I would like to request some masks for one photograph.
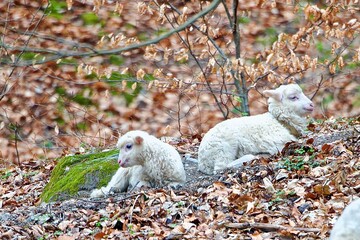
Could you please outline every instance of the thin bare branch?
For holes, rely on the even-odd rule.
[[[218,6],[221,0],[214,0],[207,8],[193,16],[187,21],[183,24],[156,38],[146,41],[135,44],[129,45],[125,47],[118,48],[106,50],[100,50],[95,52],[93,51],[82,52],[74,51],[58,51],[56,55],[48,57],[44,59],[36,61],[23,61],[19,62],[11,63],[0,61],[0,65],[21,66],[29,66],[37,64],[42,64],[48,62],[55,61],[62,58],[71,57],[88,57],[106,55],[118,54],[122,52],[140,48],[146,46],[160,42],[160,41],[169,37],[175,33],[185,30],[188,26],[192,24],[196,21],[203,16],[207,14]],[[24,52],[26,51],[26,47],[20,50]]]
[[[225,60],[229,59],[228,58],[224,52],[218,45],[213,38],[210,37],[208,33],[201,30],[196,24],[195,24],[190,25],[192,26],[197,30],[207,37],[208,39],[219,53],[221,57]],[[169,6],[176,12],[180,15],[181,15],[181,12],[174,6],[169,2]]]
[[[237,12],[238,6],[238,2],[237,0],[233,0],[233,4],[232,8],[233,12],[233,16],[231,16],[230,11],[225,1],[222,1],[226,14],[228,18],[230,27],[232,30],[235,47],[235,55],[236,59],[240,59],[241,55],[241,51],[240,38],[238,18]],[[248,90],[244,73],[239,71],[231,70],[232,78],[233,76],[235,86],[239,96],[241,100],[241,107],[240,111],[244,114],[246,115],[250,115],[249,103],[248,98]]]
[[[21,57],[25,52],[23,49],[17,57],[13,64],[10,65],[14,67],[8,76],[10,78],[14,72],[15,70],[18,66],[19,60],[20,62]],[[37,29],[42,20],[44,19],[45,15],[44,13],[37,22],[34,27],[34,29]],[[33,36],[34,35],[30,35],[24,44],[24,48],[26,49],[29,44],[31,39]],[[41,8],[38,8],[30,22],[33,22],[37,13],[39,12]],[[49,7],[50,3],[48,3],[44,11]]]
[[[316,228],[310,228],[292,227],[288,227],[276,224],[258,223],[252,223],[247,222],[243,223],[228,223],[224,224],[226,227],[231,228],[236,228],[240,229],[253,228],[260,229],[268,231],[279,231],[277,230],[292,231],[310,232],[319,233],[320,231],[320,229]]]
[[[226,119],[228,115],[228,111],[226,112],[223,108],[218,98],[213,91],[212,87],[209,82],[209,81],[206,80],[207,76],[206,72],[200,63],[198,59],[195,55],[195,54],[192,50],[191,45],[189,39],[187,39],[185,40],[178,32],[177,34],[180,39],[185,45],[189,51],[190,54],[195,61],[198,66],[199,67],[204,78],[207,86],[211,93],[219,109],[222,113],[224,118]],[[165,16],[173,28],[175,28],[166,14],[165,15]],[[225,107],[227,106],[225,105],[224,105]]]
[[[64,45],[68,45],[69,47],[76,48],[86,48],[93,51],[97,51],[94,49],[93,50],[93,45],[86,43],[82,43],[75,41],[70,40],[56,36],[47,35],[39,32],[33,31],[23,31],[18,29],[10,28],[9,31],[19,34],[24,35],[31,35],[44,40],[50,40],[54,42],[60,43]]]

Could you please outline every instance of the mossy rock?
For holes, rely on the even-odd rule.
[[[57,164],[52,173],[49,181],[40,197],[42,201],[47,202],[59,201],[68,199],[74,196],[88,196],[92,190],[106,185],[119,167],[116,160],[118,156],[119,150],[111,150],[102,152],[70,156],[64,157],[59,159]]]

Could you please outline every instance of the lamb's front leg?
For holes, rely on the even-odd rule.
[[[150,180],[146,178],[146,173],[144,173],[144,170],[142,166],[136,165],[138,166],[133,166],[131,171],[129,174],[129,182],[127,192],[132,191],[140,188],[144,186],[147,187],[152,187],[149,181]]]
[[[97,197],[101,197],[110,193],[111,189],[115,189],[120,192],[126,191],[128,187],[129,183],[129,172],[130,168],[119,168],[115,174],[111,179],[111,180],[106,187],[101,187],[103,188],[93,190],[90,196],[90,197],[94,198]]]
[[[167,186],[173,189],[180,189],[184,184],[184,182],[172,182],[167,185]]]
[[[217,151],[212,154],[209,158],[212,158],[214,162],[214,174],[215,174],[227,168],[230,163],[236,158],[236,149],[229,144],[225,142],[224,142],[218,147]]]
[[[249,162],[253,160],[258,158],[258,157],[251,154],[246,154],[248,155],[245,155],[241,157],[240,158],[233,161],[227,165],[227,168],[237,168],[242,167],[244,163]]]

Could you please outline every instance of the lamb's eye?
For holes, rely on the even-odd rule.
[[[127,145],[125,146],[127,150],[130,150],[131,149],[133,145],[131,143],[127,143],[129,144],[125,144]]]
[[[300,99],[296,96],[293,96],[289,97],[289,99],[295,101],[293,100],[297,100]]]

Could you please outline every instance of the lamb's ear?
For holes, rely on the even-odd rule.
[[[138,136],[135,137],[135,142],[134,140],[135,144],[139,145],[142,144],[142,143],[144,139],[142,137]]]
[[[277,90],[267,90],[263,91],[263,93],[266,97],[270,98],[269,97],[275,98],[274,99],[277,101],[281,102],[283,97],[283,96],[282,92],[281,92]]]

